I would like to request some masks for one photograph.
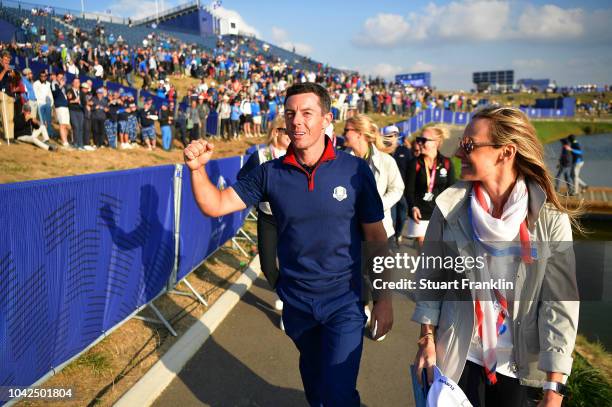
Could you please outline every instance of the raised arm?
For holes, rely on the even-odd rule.
[[[245,209],[247,206],[238,195],[232,187],[221,191],[211,182],[205,169],[205,164],[211,159],[214,149],[214,145],[202,140],[195,140],[190,143],[184,151],[184,157],[185,163],[191,172],[191,178],[193,194],[197,204],[204,214],[211,217],[218,217],[233,212]]]

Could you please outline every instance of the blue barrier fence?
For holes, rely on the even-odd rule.
[[[249,210],[214,219],[205,217],[198,209],[193,198],[188,171],[182,171],[183,166],[162,166],[149,168],[0,185],[0,200],[4,213],[0,220],[3,237],[0,241],[0,386],[29,386],[43,381],[65,363],[79,354],[186,276],[213,252],[237,234]],[[211,161],[208,165],[212,180],[222,187],[234,183],[243,160],[241,156]],[[187,175],[181,182],[176,179],[182,173]],[[175,241],[175,236],[179,238],[178,253]]]

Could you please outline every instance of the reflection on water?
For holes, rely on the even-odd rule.
[[[612,324],[606,323],[602,323],[602,321],[609,321],[610,315],[612,315],[612,302],[608,301],[582,301],[580,305],[579,332],[585,336],[591,341],[595,342],[599,341],[608,351],[612,351]],[[580,221],[587,232],[585,236],[575,236],[574,240],[591,240],[612,242],[612,216],[595,216],[589,217],[587,216]],[[577,273],[581,273],[580,264],[577,264]]]

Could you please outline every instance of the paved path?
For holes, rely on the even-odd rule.
[[[298,407],[306,404],[298,369],[298,354],[292,342],[278,327],[279,314],[273,307],[275,296],[263,278],[259,278],[225,320],[157,400],[154,406],[261,406],[285,406]],[[408,369],[416,351],[417,325],[409,321],[414,304],[400,294],[394,298],[395,322],[393,332],[382,342],[375,342],[368,338],[364,338],[364,349],[358,384],[363,406],[413,406]]]

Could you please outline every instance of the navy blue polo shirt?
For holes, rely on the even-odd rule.
[[[296,294],[310,298],[321,298],[353,291],[360,296],[361,289],[361,247],[363,236],[361,224],[381,221],[384,216],[382,202],[377,190],[373,174],[364,160],[334,149],[331,142],[326,138],[326,149],[310,175],[299,163],[291,146],[285,156],[263,163],[232,186],[247,207],[262,201],[269,202],[277,223],[280,276],[277,289],[281,299],[285,300],[287,294]]]

